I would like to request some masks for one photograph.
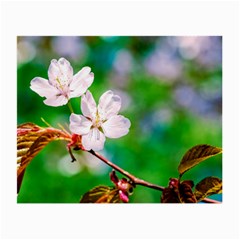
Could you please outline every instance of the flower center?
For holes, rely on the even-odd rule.
[[[62,94],[66,96],[67,98],[68,96],[68,89],[69,91],[68,86],[68,81],[67,81],[65,76],[65,79],[63,75],[62,78],[58,76],[56,79],[57,85],[56,87],[62,92]]]
[[[98,112],[99,111],[97,111],[95,120],[93,124],[94,127],[99,128],[100,128],[102,124],[102,120]]]
[[[56,79],[56,80],[58,84],[58,86],[56,86],[63,90],[65,85],[66,85],[66,81],[63,80],[65,79],[63,79],[58,76]]]

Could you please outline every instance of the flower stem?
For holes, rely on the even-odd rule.
[[[89,153],[90,153],[108,165],[114,169],[130,179],[133,183],[135,185],[141,185],[150,188],[155,189],[161,191],[163,191],[165,188],[161,186],[153,184],[138,178],[134,176],[128,172],[124,170],[110,161],[109,160],[98,153],[92,150],[90,150]],[[201,201],[208,203],[221,203],[218,201],[206,198]]]
[[[68,101],[68,104],[67,104],[71,113],[74,113],[72,106],[70,101]]]

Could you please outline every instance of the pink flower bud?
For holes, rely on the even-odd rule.
[[[129,200],[127,193],[121,190],[119,190],[119,194],[120,198],[123,202],[127,203]]]
[[[118,176],[117,178],[116,174],[114,170],[110,173],[110,178],[113,183],[117,186],[119,181]]]
[[[119,196],[122,201],[126,203],[126,202],[130,201],[129,200],[128,196],[133,193],[133,185],[129,183],[129,181],[125,178],[121,178],[123,179],[119,180],[114,170],[110,173],[110,178],[113,183],[114,183],[116,187],[119,191]]]
[[[174,188],[178,187],[179,181],[178,179],[174,178],[170,178],[169,185],[170,188]]]

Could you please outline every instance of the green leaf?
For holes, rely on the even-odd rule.
[[[80,203],[120,203],[121,201],[119,195],[119,190],[114,187],[102,186],[97,186],[89,191],[83,195],[80,201]]]
[[[209,196],[214,194],[218,194],[222,193],[222,180],[216,177],[206,177],[197,184],[195,188],[195,192],[194,193],[197,199],[197,201],[200,201]]]
[[[18,166],[17,173],[17,192],[19,192],[24,174],[26,168],[33,158],[49,143],[55,140],[64,140],[71,141],[71,135],[64,131],[52,128],[43,128],[36,125],[32,123],[24,123],[26,124],[19,125],[17,129],[17,162]]]
[[[184,173],[198,164],[203,161],[209,158],[218,154],[222,153],[222,149],[217,147],[212,146],[205,144],[201,144],[203,145],[198,145],[193,147],[185,153],[179,165],[178,170],[181,177],[183,174]]]

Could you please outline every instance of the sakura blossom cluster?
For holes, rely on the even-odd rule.
[[[59,60],[53,59],[50,64],[48,71],[48,79],[46,79],[39,77],[32,79],[30,88],[42,97],[47,98],[43,101],[46,105],[55,107],[65,105],[69,102],[71,98],[81,97],[81,110],[82,114],[71,113],[70,118],[70,129],[73,134],[81,135],[82,143],[85,150],[90,150],[99,151],[103,149],[106,138],[120,138],[128,133],[131,124],[129,120],[121,115],[118,114],[121,107],[121,98],[110,90],[109,90],[102,94],[97,105],[91,93],[88,89],[92,84],[94,79],[94,75],[91,71],[91,67],[83,67],[79,72],[74,75],[72,65],[64,58],[60,58]]]

